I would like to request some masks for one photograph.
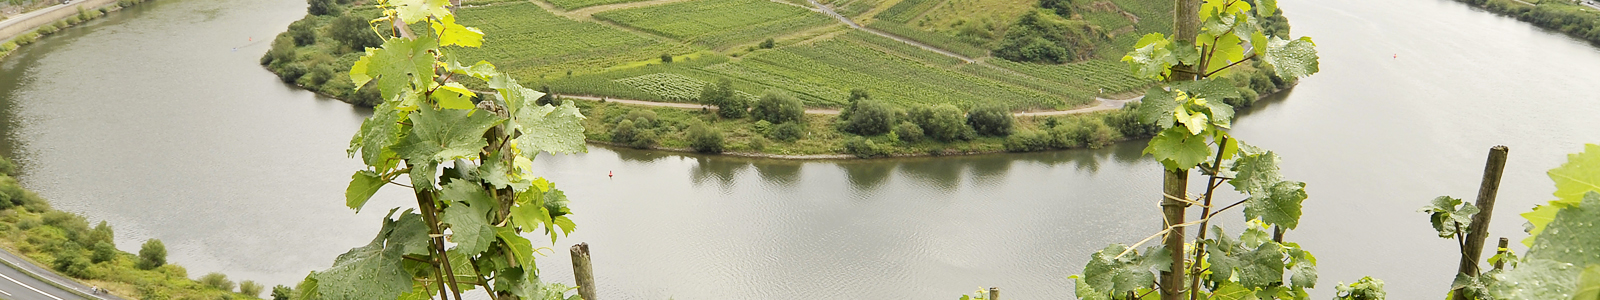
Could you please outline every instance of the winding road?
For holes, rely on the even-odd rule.
[[[1080,114],[1121,109],[1128,103],[1140,101],[1143,97],[1142,95],[1134,98],[1120,100],[1101,98],[1095,98],[1099,105],[1068,110],[1025,112],[1018,112],[1012,114],[1016,116],[1050,116]],[[563,95],[557,94],[558,97],[593,101],[603,101],[620,103],[630,105],[679,108],[686,109],[711,109],[707,105],[692,103],[660,102],[641,100],[621,99],[606,97],[575,95]],[[829,109],[807,108],[804,113],[811,114],[838,115],[842,112],[837,109]]]

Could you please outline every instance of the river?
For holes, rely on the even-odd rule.
[[[770,161],[591,147],[589,154],[540,158],[534,165],[570,195],[578,231],[552,245],[554,255],[540,260],[546,280],[572,282],[565,248],[578,241],[590,242],[601,296],[607,299],[952,299],[979,286],[1000,286],[1008,299],[1062,299],[1073,295],[1066,276],[1080,272],[1089,254],[1113,242],[1132,243],[1160,228],[1158,165],[1139,155],[1143,142],[1134,141],[1099,150],[838,162]],[[0,62],[0,151],[23,166],[22,182],[64,209],[115,225],[117,247],[132,252],[149,237],[165,241],[172,261],[186,266],[192,276],[221,271],[233,279],[292,285],[310,270],[327,268],[335,256],[370,239],[384,210],[410,202],[405,191],[386,189],[359,215],[343,207],[342,194],[350,174],[362,166],[343,151],[366,111],[283,84],[256,63],[272,37],[304,14],[304,3],[292,0],[158,0],[45,39]],[[1551,198],[1553,186],[1544,174],[1586,143],[1600,143],[1600,72],[1600,50],[1583,42],[1447,0],[1285,0],[1279,3],[1293,22],[1295,35],[1313,35],[1321,52],[1323,71],[1239,118],[1234,136],[1282,154],[1287,177],[1307,182],[1310,195],[1300,227],[1287,236],[1318,256],[1321,275],[1315,298],[1328,298],[1335,283],[1370,275],[1387,281],[1391,298],[1433,298],[1444,294],[1456,268],[1456,244],[1436,237],[1418,208],[1437,195],[1473,198],[1488,147],[1502,143],[1512,149],[1491,235],[1522,239],[1520,213]],[[1226,224],[1239,229],[1236,214]]]

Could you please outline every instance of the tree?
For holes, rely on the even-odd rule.
[[[848,121],[856,107],[857,103],[861,100],[870,99],[870,96],[866,90],[861,88],[854,88],[849,91],[849,95],[846,101],[847,105],[842,109],[838,119]]]
[[[778,124],[803,121],[804,115],[804,109],[801,101],[789,94],[777,91],[768,91],[757,101],[751,111],[751,116],[756,119],[768,121],[774,124]]]
[[[139,268],[149,270],[159,267],[166,264],[166,257],[167,253],[163,244],[159,239],[148,239],[141,247],[139,254],[140,260],[138,264]]]
[[[1071,16],[1075,10],[1074,4],[1072,0],[1040,0],[1039,3],[1040,8],[1053,10],[1057,15],[1064,16]]]
[[[336,15],[341,13],[341,8],[335,0],[308,0],[307,12],[312,15],[324,16],[327,15]]]
[[[967,120],[967,124],[973,128],[977,133],[982,135],[1003,137],[1011,134],[1015,121],[1009,109],[1002,105],[982,105],[969,112]]]
[[[261,290],[262,292],[263,285],[253,281],[247,280],[239,283],[238,287],[239,293],[247,295],[253,298],[255,297],[259,297]]]
[[[94,244],[92,247],[91,263],[97,263],[111,261],[116,258],[117,250],[111,243],[102,241]]]
[[[994,56],[1013,61],[1058,64],[1077,60],[1080,53],[1087,55],[1094,52],[1093,40],[1097,38],[1091,26],[1085,21],[1064,19],[1054,13],[1036,10],[1025,14],[1007,30],[999,48],[995,49]]]
[[[367,48],[380,46],[384,43],[383,39],[376,33],[371,28],[367,21],[355,14],[346,14],[337,17],[329,23],[327,30],[328,36],[342,45],[345,51],[360,51]],[[311,0],[314,1],[332,1],[330,0]]]
[[[699,99],[702,104],[713,106],[718,108],[718,115],[724,118],[743,118],[746,114],[748,106],[745,100],[735,94],[732,88],[732,82],[727,79],[723,79],[714,85],[707,85],[703,88]]]
[[[295,46],[308,46],[314,44],[316,41],[316,34],[309,18],[291,23],[287,31]]]
[[[942,104],[934,106],[921,106],[913,108],[908,115],[908,119],[921,128],[925,136],[943,142],[962,140],[969,138],[966,133],[968,129],[964,124],[964,115],[960,109],[950,104]]]
[[[483,41],[483,31],[457,24],[449,1],[404,2],[378,0],[382,16],[370,22],[395,35],[384,41],[381,48],[370,48],[351,67],[350,75],[355,87],[374,82],[384,100],[354,135],[348,155],[358,156],[367,167],[352,174],[344,205],[358,213],[381,187],[402,185],[414,195],[417,209],[390,208],[371,242],[340,255],[327,270],[311,273],[296,289],[301,299],[417,299],[433,297],[461,299],[462,292],[480,288],[492,299],[566,299],[567,286],[539,280],[534,243],[523,235],[533,231],[549,237],[551,243],[575,229],[566,195],[551,182],[534,174],[532,166],[539,153],[566,154],[586,152],[581,112],[571,100],[556,106],[535,104],[543,93],[521,86],[513,76],[501,73],[490,62],[462,63],[451,56],[460,47],[479,47]],[[448,78],[470,78],[484,82],[494,95],[484,95]],[[411,33],[412,28],[433,30],[425,34]],[[394,182],[404,176],[406,183]]]
[[[769,137],[776,140],[787,142],[793,142],[801,138],[805,135],[805,127],[797,122],[790,122],[774,126],[769,134]]]
[[[886,104],[872,100],[863,100],[857,102],[854,106],[853,112],[845,122],[844,131],[865,136],[873,136],[888,133],[892,130],[891,126],[896,123],[895,116],[895,111]]]
[[[232,291],[234,287],[234,282],[230,281],[225,274],[213,272],[202,276],[198,281],[204,285],[216,289],[226,291]]]
[[[281,284],[273,287],[270,293],[272,300],[289,300],[293,291],[290,287]]]

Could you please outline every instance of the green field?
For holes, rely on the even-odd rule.
[[[565,10],[571,10],[585,7],[602,5],[637,2],[645,1],[647,0],[546,0],[550,3],[558,8]]]
[[[473,62],[480,60],[492,61],[501,69],[524,78],[561,75],[568,71],[581,73],[596,72],[615,65],[654,58],[663,53],[687,53],[695,50],[680,43],[658,41],[619,29],[591,22],[580,22],[554,15],[527,1],[486,6],[462,8],[459,13],[462,25],[478,27],[488,36],[483,48],[465,48],[457,51],[462,61]]]
[[[724,47],[746,43],[751,43],[778,36],[824,25],[836,24],[835,20],[803,8],[762,0],[699,0],[669,4],[595,13],[595,18],[616,23],[666,37],[712,47]]]

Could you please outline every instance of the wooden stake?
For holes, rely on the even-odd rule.
[[[1482,251],[1483,244],[1486,239],[1496,197],[1501,180],[1508,151],[1507,146],[1499,145],[1491,148],[1489,154],[1475,205],[1479,208],[1480,212],[1473,216],[1465,241],[1466,245],[1462,250],[1458,273],[1474,276],[1480,275],[1478,264]],[[1457,300],[1466,300],[1464,293],[1457,292],[1453,298]]]
[[[1175,228],[1167,233],[1164,240],[1164,244],[1171,254],[1172,264],[1170,270],[1161,272],[1161,300],[1180,300],[1185,286],[1185,255],[1184,246],[1185,242],[1184,233],[1184,228]],[[1188,170],[1165,170],[1163,195],[1161,204],[1164,216],[1163,230],[1170,226],[1185,223],[1185,212],[1187,203],[1164,196],[1182,197],[1186,196]]]
[[[987,299],[985,300],[998,300],[999,295],[999,291],[998,287],[990,287],[988,293]]]
[[[1508,239],[1504,237],[1500,237],[1498,242],[1497,255],[1502,257],[1502,259],[1495,262],[1494,265],[1494,270],[1503,270],[1505,262],[1504,255],[1507,251],[1508,243]]]
[[[596,289],[594,285],[594,281],[589,249],[587,243],[579,243],[571,247],[571,252],[574,275],[580,297],[586,300],[595,300]]]

